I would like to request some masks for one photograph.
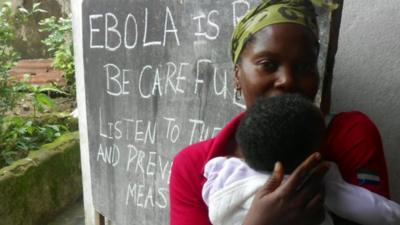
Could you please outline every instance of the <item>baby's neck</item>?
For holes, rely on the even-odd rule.
[[[239,145],[235,144],[235,147],[233,153],[232,151],[232,156],[237,158],[244,159],[244,157],[241,150],[240,149]]]

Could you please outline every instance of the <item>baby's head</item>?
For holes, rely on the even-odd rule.
[[[325,125],[323,116],[318,108],[309,100],[297,94],[285,94],[280,96],[259,98],[254,106],[248,110],[242,120],[236,133],[236,139],[247,164],[252,168],[258,171],[264,171],[269,172],[273,171],[274,164],[279,160],[283,163],[286,172],[290,173],[313,152],[318,151],[324,136]]]

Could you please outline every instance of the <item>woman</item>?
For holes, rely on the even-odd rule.
[[[298,93],[313,100],[318,90],[319,76],[317,72],[318,36],[314,10],[310,2],[305,0],[271,0],[264,2],[245,15],[235,29],[232,42],[232,57],[235,67],[234,71],[235,87],[238,93],[242,93],[247,108],[252,107],[258,97],[279,95],[283,93]],[[313,154],[295,170],[286,182],[282,183],[284,172],[284,165],[276,163],[273,178],[258,191],[244,224],[298,224],[319,224],[323,219],[323,193],[321,181],[328,167],[321,159],[321,155]],[[386,197],[389,195],[386,166],[379,134],[374,124],[361,112],[349,112],[336,115],[328,126],[328,132],[324,146],[324,156],[338,165],[345,180],[350,183],[364,187]],[[170,180],[171,225],[193,224],[202,225],[209,224],[207,207],[201,198],[201,190],[205,180],[203,173],[205,163],[216,156],[236,156],[237,146],[234,140],[236,128],[243,114],[240,114],[229,123],[215,138],[189,146],[175,157]],[[365,171],[373,171],[375,181],[362,179],[368,177]]]

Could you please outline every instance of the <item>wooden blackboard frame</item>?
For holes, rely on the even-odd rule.
[[[86,110],[86,97],[84,73],[83,54],[82,27],[82,4],[84,0],[71,0],[70,4],[71,4],[73,30],[74,56],[77,97],[77,101],[79,116],[80,145],[83,189],[84,204],[85,224],[88,225],[99,225],[102,216],[95,212],[92,196],[90,167],[88,137],[87,115]]]

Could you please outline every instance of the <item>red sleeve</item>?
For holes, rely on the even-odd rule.
[[[199,152],[200,149],[189,147],[189,149],[185,149],[176,156],[173,163],[171,171],[170,186],[170,225],[190,225],[194,224],[199,225],[211,225],[208,216],[208,209],[201,196],[201,190],[204,179],[202,172],[204,156],[204,154],[193,154]]]
[[[381,138],[378,129],[368,117],[360,112],[348,112],[337,114],[328,127],[328,131],[325,152],[327,158],[335,162],[338,166],[344,179],[349,183],[360,186],[386,197],[389,198],[389,191],[387,167],[385,161]]]

